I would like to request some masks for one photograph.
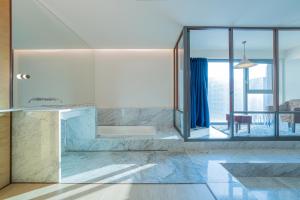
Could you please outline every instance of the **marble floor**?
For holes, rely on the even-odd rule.
[[[201,174],[200,167],[192,162],[192,161],[186,153],[171,152],[163,151],[148,151],[144,152],[70,152],[63,155],[62,160],[62,183],[205,183],[205,179]]]
[[[286,177],[281,174],[280,177],[248,177],[247,172],[245,177],[232,176],[232,172],[224,167],[225,164],[240,164],[244,165],[243,170],[249,169],[253,171],[253,167],[247,167],[247,164],[265,164],[265,170],[273,171],[274,175],[278,174],[278,168],[270,167],[272,163],[286,164],[287,170],[293,173],[294,167],[300,165],[300,150],[246,150],[234,149],[236,150],[211,151],[206,153],[197,151],[174,152],[162,151],[138,152],[74,152],[66,154],[62,159],[62,182],[67,184],[74,183],[108,184],[106,183],[126,184],[206,184],[216,199],[225,200],[245,199],[280,200],[286,200],[285,196],[292,200],[300,199],[299,177]],[[264,181],[265,185],[259,185],[262,181]],[[299,172],[295,173],[298,176]]]
[[[188,200],[200,199],[207,200],[296,200],[300,199],[300,150],[296,148],[288,150],[268,149],[242,150],[237,148],[232,150],[211,150],[207,152],[195,151],[183,151],[179,152],[165,151],[155,151],[133,152],[129,151],[115,152],[68,152],[62,158],[61,174],[62,179],[60,184],[13,184],[0,191],[0,199],[20,200],[35,199],[97,199],[104,200],[108,199],[121,200],[146,200],[150,199],[175,200],[183,199]]]
[[[284,200],[288,199],[295,200],[300,198],[299,178],[295,177],[283,177],[285,176],[277,177],[247,177],[254,171],[251,166],[247,168],[246,164],[264,164],[264,171],[272,171],[272,175],[279,174],[281,168],[277,168],[272,167],[272,163],[281,164],[291,164],[293,170],[295,163],[297,166],[300,162],[300,151],[280,150],[269,150],[263,151],[259,150],[245,151],[237,150],[235,151],[226,151],[222,152],[218,151],[213,153],[205,154],[200,154],[196,152],[189,152],[188,154],[192,161],[201,165],[207,166],[207,183],[210,189],[218,200],[244,199],[251,200]],[[223,169],[219,167],[225,163],[242,164],[246,166],[242,169],[248,171],[245,175],[245,177],[236,177],[231,174],[231,172],[224,173]],[[294,173],[294,172],[287,167],[287,171]],[[276,183],[275,181],[281,180],[280,184]],[[219,176],[224,176],[222,181]],[[216,172],[219,175],[216,179]],[[298,171],[295,175],[298,176]]]
[[[223,139],[230,138],[228,134],[226,134],[223,132],[214,127],[210,126],[212,127],[206,128],[202,128],[200,127],[196,129],[191,129],[190,134],[191,136],[188,138],[193,139]]]
[[[214,198],[206,184],[51,184],[53,185],[45,184],[12,184],[0,191],[0,199],[15,200],[43,200],[47,199],[56,200],[154,200],[200,200],[214,200]]]

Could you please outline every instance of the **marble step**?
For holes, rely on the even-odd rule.
[[[263,149],[268,150],[266,149],[299,150],[300,148],[300,143],[296,141],[233,141],[216,141],[210,142],[206,141],[192,142],[185,142],[181,139],[151,139],[121,138],[98,138],[93,140],[87,141],[80,141],[80,143],[68,143],[66,151],[196,151],[207,152],[217,150],[234,150],[238,152],[242,149],[244,150]]]
[[[174,128],[170,128],[158,129],[152,126],[98,126],[96,136],[92,137],[85,137],[85,134],[72,134],[72,137],[67,137],[67,141],[64,145],[66,151],[166,151],[171,149],[176,143],[176,146],[180,146],[180,143],[183,143],[183,139]]]
[[[180,143],[184,143],[182,139],[150,139],[152,138],[147,139],[139,138],[141,139],[133,138],[128,138],[124,137],[124,138],[120,137],[122,138],[97,138],[93,140],[84,142],[81,143],[81,145],[68,143],[66,150],[67,151],[166,151],[170,150],[176,146],[180,146]]]

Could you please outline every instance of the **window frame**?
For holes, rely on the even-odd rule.
[[[279,114],[285,113],[279,110],[279,43],[279,31],[300,31],[300,27],[247,27],[225,26],[184,26],[183,30],[185,38],[184,44],[185,50],[185,61],[184,70],[185,74],[184,79],[185,85],[184,89],[185,97],[184,105],[186,109],[184,113],[184,123],[185,127],[183,137],[185,141],[248,141],[300,141],[300,136],[279,136]],[[238,137],[234,135],[234,125],[232,122],[230,125],[230,130],[231,136],[228,138],[211,139],[207,138],[189,138],[190,134],[190,116],[190,108],[189,110],[190,103],[189,94],[190,96],[189,87],[190,64],[189,62],[190,56],[189,41],[190,43],[189,35],[190,31],[195,30],[206,30],[209,29],[222,29],[228,31],[228,40],[229,38],[228,46],[229,52],[230,74],[230,116],[230,120],[233,121],[234,119],[234,114],[252,114],[269,113],[275,115],[275,121],[274,126],[275,132],[274,136],[262,137]],[[272,31],[273,35],[273,80],[273,98],[274,110],[269,112],[266,111],[252,112],[251,111],[245,112],[234,111],[234,83],[233,79],[234,75],[234,50],[233,42],[234,44],[234,39],[233,35],[235,30],[267,30]]]
[[[254,112],[258,110],[249,110],[248,107],[249,107],[248,102],[249,98],[249,94],[270,94],[274,96],[274,76],[273,72],[274,72],[273,60],[271,59],[251,59],[252,62],[260,64],[264,64],[271,65],[271,89],[251,89],[250,86],[249,81],[250,83],[249,74],[249,69],[244,69],[244,98],[243,96],[244,103],[243,101],[244,107],[244,111],[252,111]],[[274,101],[272,101],[273,106],[274,108]],[[257,111],[259,112],[263,112],[263,110],[261,111]]]

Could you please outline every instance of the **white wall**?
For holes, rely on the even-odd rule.
[[[50,51],[46,50],[42,51],[32,51],[21,50],[15,51],[14,58],[14,74],[26,73],[32,76],[29,80],[22,80],[14,79],[14,106],[20,106],[35,105],[36,103],[29,104],[28,100],[34,97],[52,97],[62,99],[64,104],[71,104],[94,103],[94,55],[92,51],[84,50]]]
[[[31,75],[31,79],[27,80],[20,80],[14,79],[14,100],[15,106],[21,106],[34,105],[34,103],[28,104],[29,99],[35,97],[53,97],[62,99],[64,104],[70,104],[93,103],[99,108],[148,107],[173,107],[173,50],[70,50],[17,50],[14,56],[14,73],[26,73]]]
[[[172,50],[96,50],[95,55],[95,103],[97,107],[104,108],[137,107],[172,107],[173,101],[173,57]]]

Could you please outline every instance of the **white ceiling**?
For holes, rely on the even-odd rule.
[[[64,46],[67,48],[82,48],[85,42],[92,48],[102,49],[127,48],[135,49],[140,48],[145,49],[152,48],[156,49],[161,48],[173,48],[180,31],[184,25],[230,26],[300,26],[300,0],[295,0],[179,0],[14,0],[14,32],[15,48],[49,48],[48,45],[52,48]],[[43,15],[53,14],[52,19],[42,20]],[[39,36],[39,40],[35,41],[37,33]]]

